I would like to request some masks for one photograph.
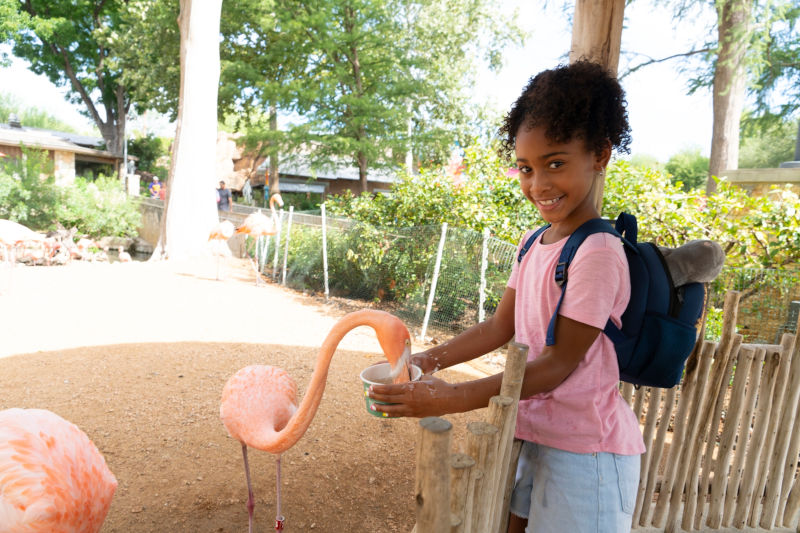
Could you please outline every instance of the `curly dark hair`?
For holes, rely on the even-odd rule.
[[[587,149],[600,153],[608,141],[614,149],[628,153],[631,140],[624,91],[615,77],[600,65],[586,60],[582,60],[568,65],[561,65],[551,70],[543,71],[531,79],[504,119],[499,132],[501,136],[501,153],[508,157],[514,153],[516,137],[520,127],[524,125],[529,128],[545,127],[545,137],[552,142],[565,143],[576,137],[584,139]]]

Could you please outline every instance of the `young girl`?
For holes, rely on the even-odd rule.
[[[516,154],[521,190],[550,225],[519,263],[515,261],[507,286],[494,316],[445,343],[411,357],[427,374],[420,382],[372,387],[370,397],[397,405],[376,405],[376,409],[393,416],[428,416],[467,411],[488,406],[489,398],[500,393],[501,374],[474,381],[451,384],[430,376],[434,371],[467,361],[500,347],[514,338],[530,348],[523,384],[515,434],[523,443],[512,500],[509,532],[629,533],[639,477],[640,455],[646,450],[635,415],[619,393],[617,361],[613,343],[601,332],[609,317],[618,325],[631,293],[627,263],[620,240],[604,232],[591,235],[581,244],[568,270],[569,280],[556,324],[554,345],[545,345],[546,329],[561,293],[553,278],[556,262],[568,236],[586,221],[600,216],[593,197],[614,148],[627,152],[630,141],[624,93],[618,82],[598,65],[584,61],[540,73],[531,80],[506,117],[501,130],[505,151]]]

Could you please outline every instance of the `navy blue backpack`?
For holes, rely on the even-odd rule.
[[[562,292],[547,330],[546,345],[553,345],[556,320],[567,286],[569,265],[583,240],[591,234],[603,232],[617,236],[622,240],[629,266],[631,282],[631,294],[629,303],[621,318],[622,324],[621,330],[609,319],[603,332],[615,344],[621,380],[637,385],[666,388],[671,388],[680,382],[686,360],[693,350],[705,304],[705,286],[701,283],[689,283],[676,288],[662,255],[654,243],[637,243],[637,222],[634,216],[623,212],[618,218],[614,227],[604,219],[592,219],[582,225],[568,238],[560,255],[555,274],[555,280]],[[546,225],[533,233],[520,250],[518,257],[520,262],[535,241],[550,225]]]

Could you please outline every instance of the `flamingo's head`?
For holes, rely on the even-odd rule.
[[[284,201],[283,201],[281,196],[279,193],[275,193],[270,199],[269,204],[271,209],[274,209],[274,204],[277,204],[279,208],[284,206]]]
[[[392,374],[395,379],[400,374],[402,369],[406,368],[406,376],[408,371],[408,364],[411,354],[411,341],[409,332],[404,323],[398,318],[392,314],[380,312],[379,326],[375,328],[378,339],[385,356],[390,363],[393,371]],[[407,379],[402,379],[402,381],[407,381]]]

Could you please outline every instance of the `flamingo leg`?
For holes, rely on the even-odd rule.
[[[256,286],[260,286],[260,275],[257,267],[255,262],[251,256],[250,261],[252,266],[255,274],[256,280]],[[257,261],[257,255],[258,241],[256,237],[256,249],[254,252]]]
[[[251,481],[247,452],[247,446],[242,442],[242,449],[245,469],[248,491],[248,501],[247,505],[249,518],[249,525],[248,532],[253,533],[253,521],[255,504]]]
[[[281,457],[282,456],[278,455],[276,461],[276,481],[277,511],[275,527],[275,531],[283,531],[283,528],[285,519],[282,515],[281,510]]]

